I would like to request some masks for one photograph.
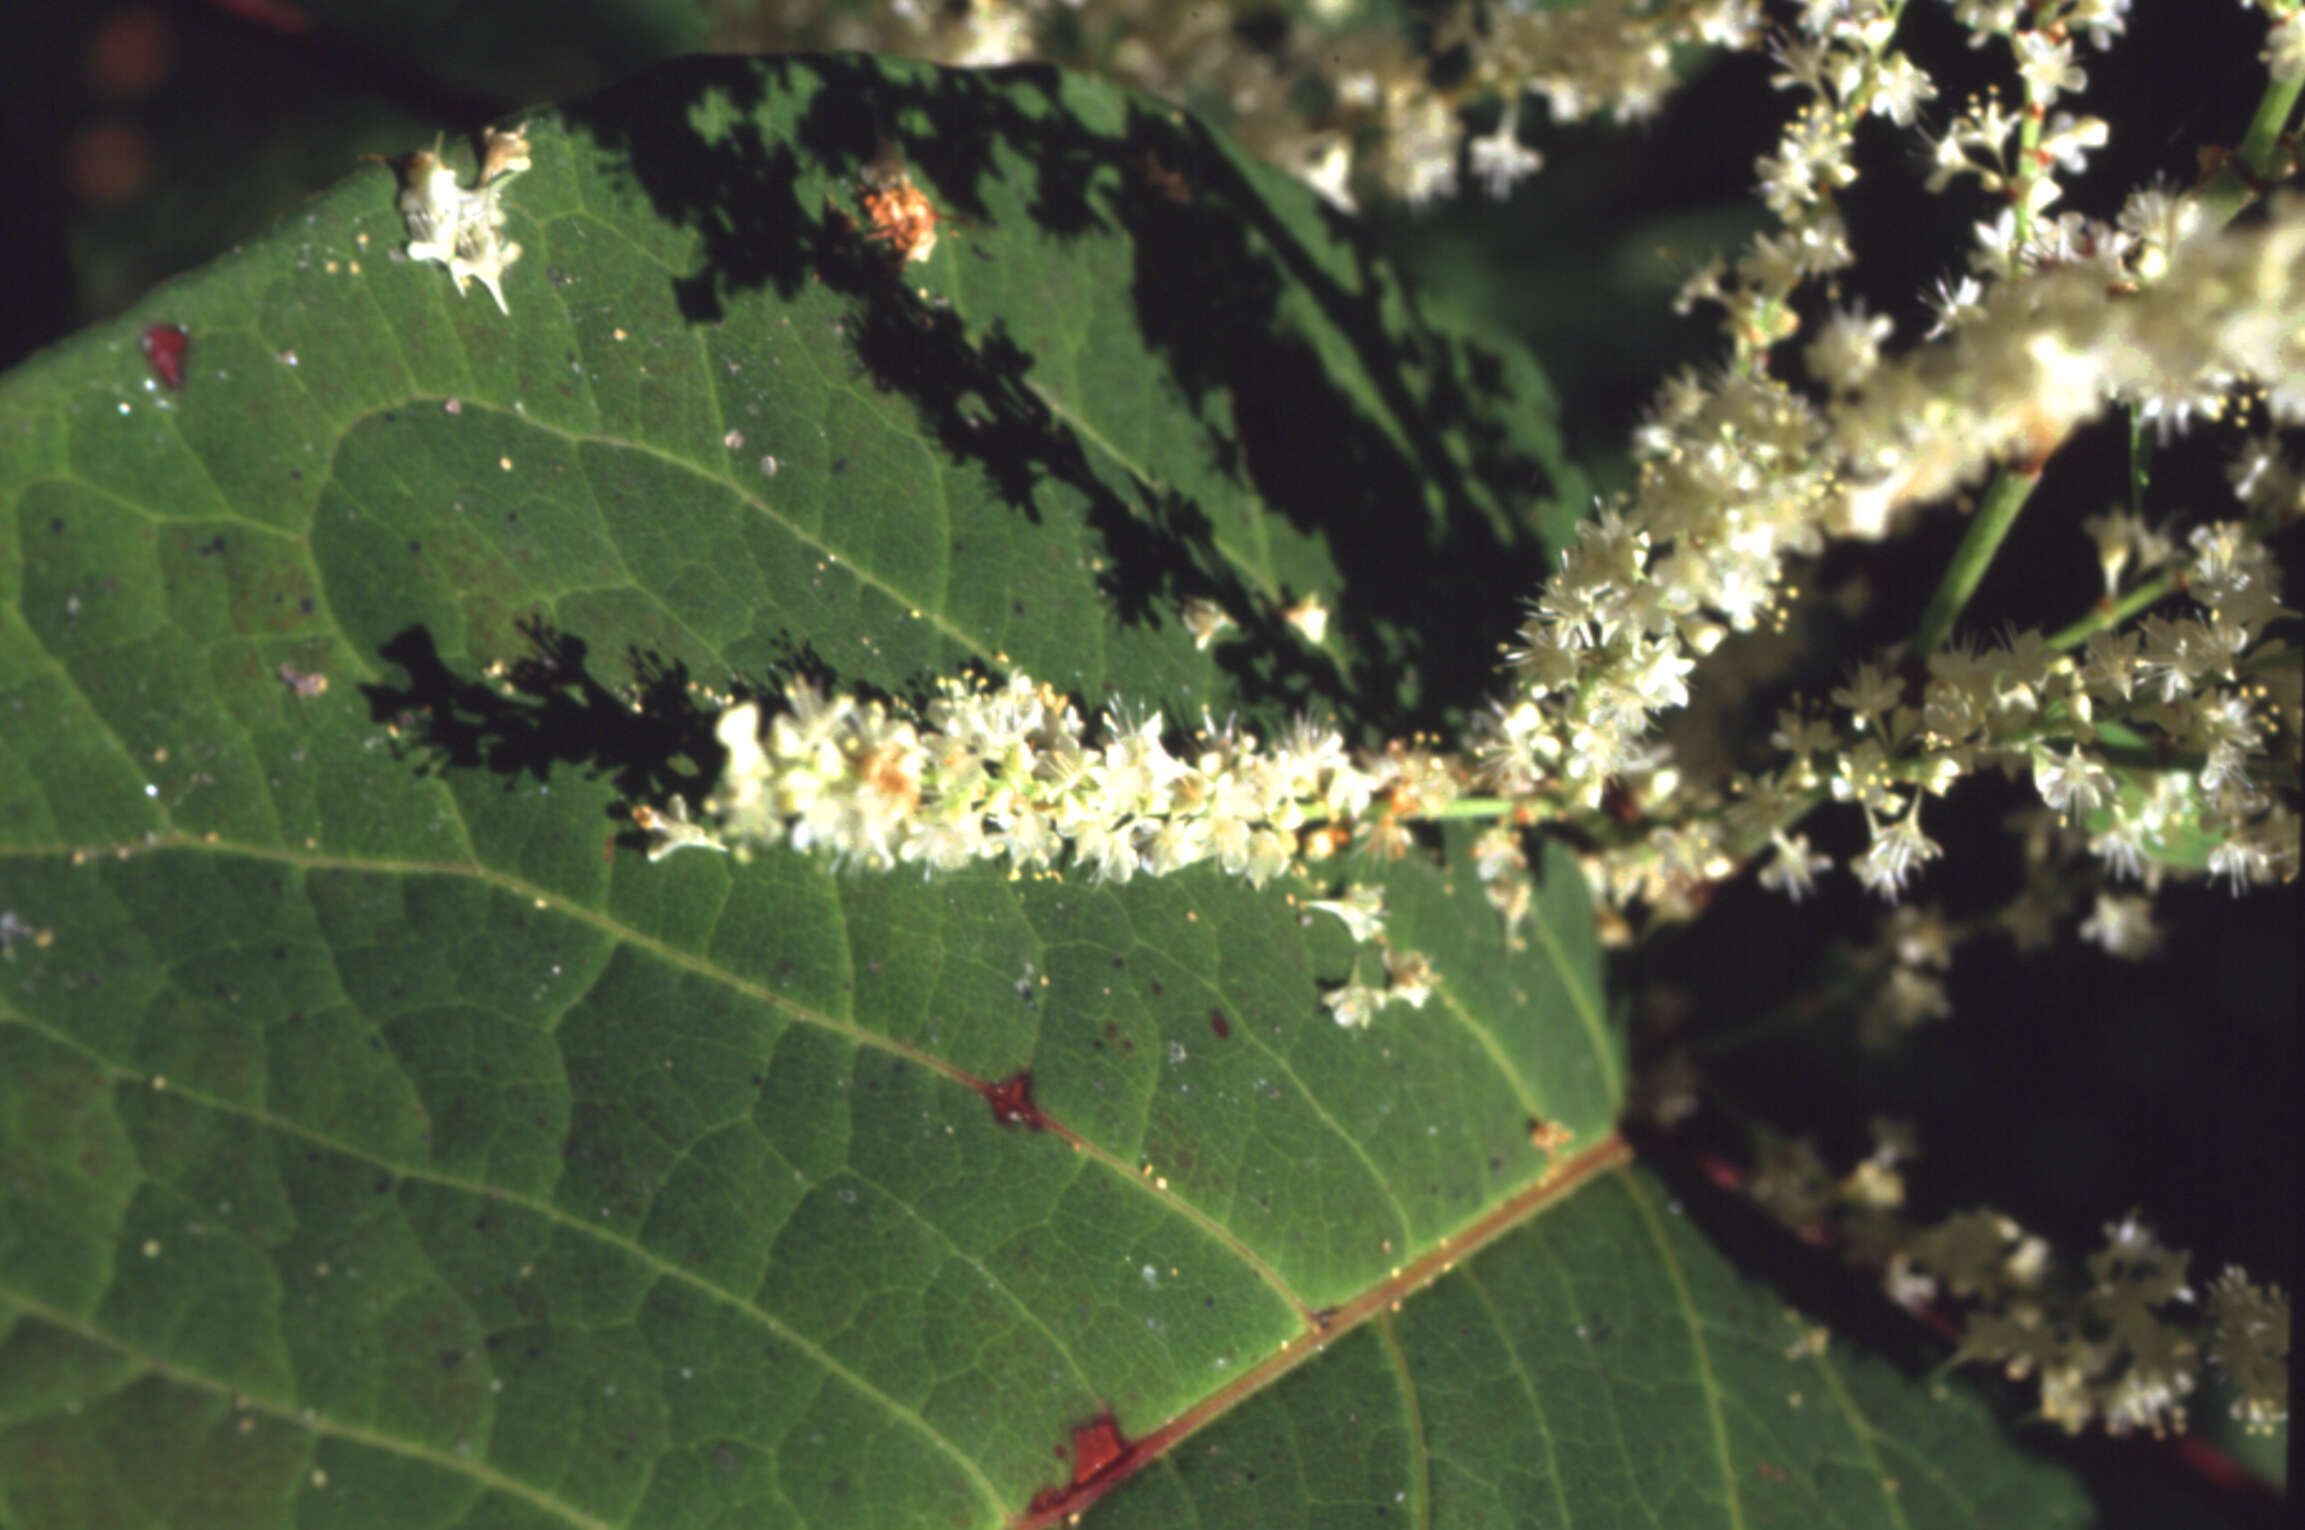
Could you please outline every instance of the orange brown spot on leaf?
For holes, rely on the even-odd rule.
[[[1022,1126],[1035,1131],[1047,1129],[1049,1122],[1033,1103],[1031,1096],[1031,1074],[1029,1070],[1021,1070],[1006,1079],[990,1084],[980,1084],[976,1086],[990,1104],[996,1122],[1004,1126]]]
[[[1073,1430],[1071,1449],[1073,1464],[1071,1479],[1064,1486],[1045,1489],[1033,1497],[1029,1511],[1035,1516],[1058,1517],[1079,1509],[1100,1493],[1103,1483],[1125,1472],[1139,1447],[1122,1435],[1110,1410]]]

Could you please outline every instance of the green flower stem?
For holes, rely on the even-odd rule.
[[[1732,1023],[1690,1041],[1688,1050],[1699,1059],[1720,1058],[1753,1046],[1813,1032],[1821,1026],[1839,1023],[1835,1017],[1879,982],[1878,970],[1853,963],[1840,966],[1832,975],[1820,981],[1817,991],[1802,998],[1769,1007],[1740,1022]],[[1737,1127],[1756,1137],[1768,1131],[1747,1112],[1729,1102],[1714,1090],[1707,1093]]]
[[[2026,175],[2022,171],[2035,165],[2043,120],[2042,109],[2028,88],[2026,95],[2027,109],[2021,115],[2016,163],[2020,168],[2019,174],[2013,178],[2008,190],[2014,215],[2014,235],[2009,248],[2019,258],[2033,231],[2033,214],[2030,204],[2030,185],[2042,172]]]
[[[2096,752],[2106,766],[2121,770],[2154,774],[2194,775],[2204,769],[2208,763],[2206,755],[2197,751],[2185,752],[2169,751],[2150,745],[2134,748],[2102,744]]]
[[[1476,820],[1503,817],[1514,811],[1521,804],[1517,799],[1465,796],[1453,800],[1433,811],[1417,814],[1418,818],[1428,820]]]
[[[2163,599],[2175,589],[2174,575],[2162,574],[2147,580],[2116,600],[2105,604],[2060,630],[2047,640],[2049,646],[2060,651],[2068,651],[2083,644],[2096,632],[2116,626]]]
[[[2295,167],[2280,142],[2305,81],[2270,80],[2241,143],[2230,161],[2218,170],[2197,193],[2198,203],[2214,226],[2222,226],[2257,198],[2259,187],[2268,181],[2285,177]]]
[[[2128,407],[2129,425],[2129,468],[2130,510],[2134,515],[2143,516],[2150,480],[2150,450],[2145,437],[2145,423],[2142,409],[2136,403]]]
[[[2005,467],[1997,470],[1960,546],[1922,616],[1913,641],[1914,657],[1925,658],[1943,643],[1989,566],[2040,476],[2039,468],[2027,471]]]

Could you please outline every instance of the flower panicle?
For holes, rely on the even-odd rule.
[[[1020,672],[997,684],[975,679],[943,679],[920,712],[792,681],[775,712],[752,700],[728,707],[715,725],[726,762],[697,822],[680,806],[635,809],[633,822],[650,837],[652,857],[692,846],[749,851],[782,844],[864,870],[917,864],[930,873],[1003,860],[1017,875],[1071,865],[1113,884],[1209,862],[1257,887],[1330,856],[1356,833],[1364,849],[1404,849],[1402,818],[1427,816],[1455,800],[1463,767],[1453,758],[1406,745],[1357,756],[1334,727],[1301,717],[1268,742],[1235,722],[1208,720],[1186,740],[1167,733],[1160,714],[1113,704],[1092,729],[1062,693]],[[1381,935],[1381,900],[1350,893],[1310,905],[1339,917],[1361,942]]]

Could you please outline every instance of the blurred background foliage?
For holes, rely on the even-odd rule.
[[[1655,936],[1623,970],[1626,1007],[1650,1056],[1682,1048],[1702,1061],[1707,1091],[1690,1133],[1748,1157],[1748,1127],[1813,1139],[1837,1166],[1863,1155],[1872,1115],[1914,1121],[1923,1153],[1908,1177],[1917,1217],[1990,1202],[2079,1256],[2105,1224],[2137,1208],[2209,1279],[2229,1261],[2296,1289],[2299,888],[2239,901],[2200,887],[2164,899],[2165,954],[2140,968],[2069,939],[2032,951],[1993,935],[1965,947],[1950,979],[1955,1013],[1884,1048],[1861,1043],[1865,952],[1878,945],[1883,911],[1847,885],[1793,913],[1745,876],[1721,889],[1706,920]],[[13,294],[0,309],[0,367],[135,302],[166,278],[228,249],[372,155],[390,157],[695,49],[765,51],[851,40],[873,5],[766,0],[92,0],[0,7],[0,122],[10,149]],[[1679,279],[1711,251],[1734,252],[1763,216],[1748,188],[1788,106],[1761,58],[1685,58],[1686,85],[1653,122],[1557,126],[1525,112],[1522,133],[1547,166],[1500,203],[1472,191],[1432,208],[1370,211],[1396,260],[1484,330],[1518,335],[1537,352],[1563,401],[1571,443],[1600,484],[1629,482],[1624,444],[1652,387],[1677,366],[1705,366],[1718,349],[1707,319],[1670,312]],[[2211,0],[2139,0],[2129,39],[2109,55],[2088,55],[2089,105],[2116,129],[2068,204],[2108,216],[2126,189],[2156,176],[2189,183],[2202,146],[2235,142],[2258,93],[2261,19]],[[1789,631],[1740,640],[1674,738],[1695,769],[1757,761],[1777,704],[1831,689],[1853,654],[1905,635],[1960,532],[1959,516],[1937,511],[1884,557],[1856,548],[1827,557]],[[2126,436],[2111,421],[2067,445],[1972,609],[1978,621],[2063,624],[2095,599],[2095,572],[2078,521],[2126,498]],[[1919,336],[1927,283],[1958,268],[1976,196],[1925,197],[1913,148],[1877,127],[1860,138],[1862,179],[1844,201],[1860,263],[1846,291]],[[1955,918],[1988,919],[2023,881],[2009,818],[2030,792],[1978,784],[1931,814],[1948,857],[1920,894]],[[1947,86],[1934,118],[2004,62],[1966,49],[1941,4],[1911,5],[1908,46]],[[2214,432],[2156,454],[2156,504],[2165,513],[2213,511],[2225,502]],[[1292,8],[1234,5],[1242,46],[1267,47],[1314,20],[1310,1]],[[2206,1397],[2195,1426],[2277,1479],[2285,1441],[2241,1438]],[[1417,26],[1443,7],[1318,3],[1319,24]],[[1857,826],[1827,813],[1819,840],[1838,854],[1858,848]],[[1473,102],[1466,111],[1485,130],[1498,104]]]

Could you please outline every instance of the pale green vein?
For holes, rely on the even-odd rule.
[[[608,1521],[599,1519],[525,1482],[497,1471],[483,1463],[356,1425],[340,1422],[234,1387],[128,1345],[115,1336],[37,1300],[9,1290],[0,1290],[0,1296],[44,1323],[131,1359],[155,1376],[223,1398],[236,1409],[260,1414],[319,1436],[338,1439],[422,1463],[454,1476],[471,1479],[581,1530],[619,1530]]]
[[[1399,1379],[1404,1419],[1409,1441],[1414,1502],[1412,1522],[1420,1530],[1429,1530],[1431,1523],[1430,1455],[1416,1387],[1390,1315],[1384,1312],[1378,1316],[1376,1323],[1378,1335],[1389,1360]]]
[[[1650,1525],[1659,1527],[1662,1523],[1655,1506],[1642,1491],[1644,1460],[1634,1456],[1619,1405],[1618,1387],[1602,1384],[1592,1388],[1607,1412],[1610,1425],[1609,1436],[1614,1441],[1635,1501],[1639,1504]],[[1559,1251],[1549,1242],[1540,1244],[1547,1263],[1560,1287],[1563,1298],[1562,1312],[1575,1312],[1580,1304],[1574,1280]],[[1588,1354],[1596,1378],[1604,1383],[1609,1379],[1596,1360]],[[1583,1338],[1581,1322],[1578,1326],[1578,1337]]]
[[[1096,447],[1140,484],[1160,488],[1161,480],[1135,463],[1054,393],[1035,380],[1027,379],[1026,385],[1042,400],[1053,416]],[[1260,567],[1221,535],[1212,533],[1210,541],[1228,561],[1247,575],[1252,585],[1269,601],[1278,604],[1281,596],[1268,568]]]
[[[1636,1177],[1623,1173],[1618,1178],[1644,1221],[1658,1250],[1660,1265],[1674,1286],[1679,1310],[1684,1314],[1700,1391],[1704,1399],[1720,1470],[1729,1524],[1740,1529],[1745,1523],[1737,1477],[1732,1461],[1720,1386],[1715,1374],[1703,1326],[1687,1277],[1660,1216]]]
[[[1936,1488],[1958,1503],[1964,1513],[1976,1524],[1992,1524],[1972,1498],[1961,1490],[1957,1478],[1946,1471],[1942,1465],[1906,1442],[1887,1435],[1878,1435],[1884,1448],[1908,1459],[1922,1476],[1927,1478]],[[1891,1480],[1885,1477],[1884,1484]]]
[[[1603,1076],[1610,1101],[1623,1102],[1624,1084],[1620,1062],[1610,1042],[1597,995],[1580,981],[1577,965],[1569,958],[1549,917],[1543,897],[1538,898],[1531,920],[1578,1018],[1589,1039]],[[1577,874],[1563,862],[1565,869],[1554,874]]]
[[[1879,1484],[1890,1521],[1901,1530],[1910,1525],[1900,1500],[1890,1485],[1892,1480],[1875,1447],[1880,1436],[1847,1389],[1838,1365],[1826,1349],[1815,1353],[1816,1365],[1849,1423],[1850,1428],[1868,1467]],[[1963,1502],[1964,1508],[1974,1509],[1944,1475],[1922,1457],[1922,1463],[1943,1490]]]
[[[890,1417],[913,1428],[928,1443],[948,1458],[997,1512],[1005,1500],[978,1464],[916,1411],[897,1401],[773,1315],[634,1241],[624,1240],[554,1205],[486,1183],[394,1161],[264,1109],[225,1100],[171,1081],[168,1092],[178,1098],[414,1180],[514,1208],[605,1245],[649,1268],[658,1278],[677,1282],[753,1320],[820,1369],[883,1409]],[[0,1004],[0,1016],[86,1058],[119,1081],[141,1083],[144,1078],[67,1035]],[[408,1447],[409,1453],[460,1466],[455,1458]],[[292,1416],[283,1404],[280,1416]]]
[[[119,754],[133,776],[140,780],[148,779],[145,765],[118,728],[92,700],[70,668],[25,627],[28,649],[41,657],[69,693],[80,702],[102,735]],[[147,802],[172,829],[172,815],[154,799],[146,798]]]
[[[914,609],[954,643],[990,659],[998,642],[966,633],[926,600],[910,597],[873,572],[868,564],[785,516],[732,477],[715,472],[685,456],[648,442],[601,431],[579,431],[482,398],[461,398],[465,410],[484,410],[574,445],[598,445],[641,454],[676,467],[692,477],[724,490],[750,510],[772,523],[798,543],[846,568],[853,578],[909,611]],[[433,389],[413,389],[387,406],[354,412],[336,425],[333,439],[325,443],[325,476],[314,490],[316,496],[336,479],[335,467],[344,438],[356,427],[390,410],[445,400],[453,395]],[[278,530],[229,512],[217,518],[264,529]],[[104,491],[112,498],[148,518],[151,510]],[[74,468],[69,481],[83,482]],[[67,442],[67,462],[75,460]]]
[[[1461,1002],[1444,975],[1434,986],[1445,1010],[1473,1036],[1511,1086],[1520,1103],[1531,1117],[1542,1120],[1547,1118],[1531,1085],[1492,1031]]]
[[[948,1231],[883,1185],[851,1164],[846,1172],[887,1199],[911,1221],[926,1231],[950,1258],[957,1260],[982,1277],[989,1287],[997,1291],[1024,1325],[1039,1333],[1071,1371],[1084,1396],[1095,1396],[1097,1389],[1087,1372],[1046,1318],[1011,1287],[992,1273],[982,1260],[966,1252],[953,1239]]]
[[[1320,1120],[1353,1154],[1392,1210],[1405,1243],[1416,1242],[1415,1224],[1388,1180],[1360,1140],[1340,1123],[1287,1059],[1272,1049],[1250,1026],[1242,1028],[1251,1041],[1296,1090]],[[1208,999],[1220,1005],[1226,996],[1203,974],[1140,937],[1135,945],[1164,957],[1200,987]]]
[[[1502,1314],[1473,1267],[1467,1265],[1457,1277],[1481,1304],[1528,1402],[1545,1453],[1547,1476],[1559,1513],[1562,1530],[1568,1530],[1574,1523],[1565,1494],[1558,1449],[1549,1414],[1540,1392],[1504,1322]]]
[[[375,326],[387,336],[400,361],[406,386],[413,391],[421,370],[418,366],[401,331],[401,326],[386,309],[372,282],[357,279],[351,283],[352,289],[360,294],[361,301],[375,316]],[[465,348],[460,334],[452,324],[450,332],[458,334],[457,345],[462,358],[467,382],[473,379],[470,354]]]

